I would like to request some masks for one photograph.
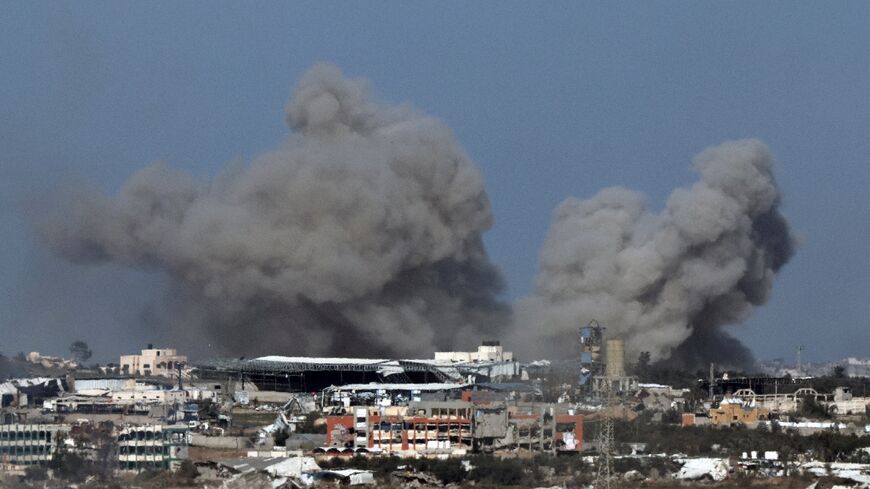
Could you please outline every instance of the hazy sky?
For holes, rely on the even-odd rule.
[[[529,292],[552,210],[565,196],[588,197],[604,186],[621,185],[647,193],[657,208],[674,187],[692,183],[691,156],[728,138],[759,137],[769,145],[777,160],[776,174],[785,199],[783,208],[802,244],[777,280],[771,301],[735,332],[761,357],[794,357],[795,346],[805,344],[807,360],[870,354],[870,203],[866,196],[870,183],[870,4],[864,2],[722,2],[410,3],[258,2],[256,10],[237,2],[5,2],[0,3],[0,320],[0,351],[38,350],[61,354],[75,338],[90,342],[100,360],[143,346],[151,333],[136,328],[164,278],[110,267],[84,268],[62,263],[34,242],[28,216],[54,187],[72,182],[87,183],[112,193],[135,170],[157,159],[209,178],[226,162],[243,161],[276,145],[287,132],[283,108],[295,83],[306,69],[320,60],[338,64],[348,76],[369,78],[379,100],[410,103],[449,124],[484,174],[497,222],[485,239],[493,261],[501,267],[509,284],[508,299]]]

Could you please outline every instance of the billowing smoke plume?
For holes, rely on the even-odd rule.
[[[111,262],[164,271],[170,279],[169,291],[145,316],[176,338],[204,335],[225,353],[386,354],[421,354],[434,348],[467,347],[507,320],[510,310],[496,299],[502,285],[500,274],[488,260],[480,238],[493,221],[481,175],[444,124],[405,106],[378,106],[371,102],[365,81],[346,79],[334,65],[317,65],[304,76],[287,107],[287,122],[293,132],[280,148],[255,158],[249,165],[227,168],[210,183],[197,182],[190,174],[156,163],[134,174],[113,197],[83,190],[57,207],[62,210],[36,224],[40,236],[57,253],[76,262]]]
[[[767,302],[774,277],[793,254],[794,244],[787,222],[777,209],[781,198],[772,173],[772,159],[765,145],[757,140],[730,141],[699,153],[694,162],[701,179],[690,188],[674,190],[660,215],[647,210],[644,195],[624,188],[606,188],[589,200],[566,199],[555,211],[552,225],[541,254],[535,292],[518,307],[518,324],[526,326],[522,336],[552,336],[552,340],[525,343],[553,347],[568,355],[571,341],[580,325],[594,318],[608,327],[607,336],[624,338],[629,352],[649,351],[654,359],[670,358],[685,367],[712,360],[733,365],[745,365],[752,360],[748,350],[722,330],[723,326],[744,322],[753,307]]]

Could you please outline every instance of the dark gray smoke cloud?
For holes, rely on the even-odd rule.
[[[481,175],[444,124],[409,107],[374,105],[365,81],[346,79],[334,65],[317,65],[304,75],[287,107],[287,122],[293,132],[278,149],[259,156],[247,165],[227,168],[211,182],[197,182],[191,175],[158,162],[134,174],[114,197],[83,190],[59,203],[56,211],[36,224],[39,236],[59,255],[80,263],[111,262],[167,272],[171,284],[164,297],[142,315],[146,322],[187,344],[211,342],[222,352],[245,353],[266,352],[356,354],[416,354],[436,348],[465,347],[488,335],[508,319],[509,309],[497,299],[503,285],[499,273],[487,258],[480,236],[492,225],[491,210]]]
[[[374,105],[365,81],[346,79],[334,65],[316,65],[302,78],[287,107],[287,123],[293,131],[280,146],[245,165],[227,166],[212,182],[199,182],[187,173],[158,162],[135,173],[113,197],[83,189],[58,200],[55,210],[36,223],[39,236],[56,254],[78,263],[111,263],[164,272],[169,279],[165,293],[141,314],[143,323],[159,338],[198,353],[276,353],[420,356],[434,349],[469,348],[482,338],[504,336],[512,311],[498,299],[503,282],[487,256],[480,237],[492,225],[492,215],[481,175],[444,124],[409,107]],[[752,361],[749,352],[721,328],[745,320],[753,306],[766,302],[775,275],[793,253],[793,238],[781,213],[770,154],[762,143],[750,140],[727,143],[700,153],[695,163],[702,179],[691,188],[675,190],[660,215],[647,210],[642,194],[612,187],[585,201],[568,199],[558,207],[543,251],[534,295],[519,302],[515,349],[547,355],[576,353],[575,328],[593,318],[607,325],[611,336],[625,337],[629,352],[650,351],[656,359],[670,358],[686,367],[711,360],[739,365]]]
[[[538,354],[571,353],[569,340],[581,325],[593,318],[608,326],[608,336],[625,338],[628,352],[650,351],[654,359],[669,359],[679,366],[694,366],[710,360],[742,367],[753,361],[750,352],[721,328],[745,321],[754,306],[767,302],[774,277],[794,252],[794,241],[785,218],[779,211],[780,196],[772,171],[773,161],[765,145],[754,139],[727,142],[699,153],[694,162],[701,179],[689,188],[679,188],[670,195],[665,209],[656,215],[646,207],[644,195],[619,187],[605,189],[589,200],[566,199],[556,210],[541,256],[534,294],[520,303],[517,309],[522,345],[541,345]],[[534,336],[550,336],[552,341],[533,341]]]

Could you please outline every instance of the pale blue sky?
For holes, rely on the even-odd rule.
[[[318,61],[336,62],[349,76],[370,78],[379,100],[410,103],[446,121],[483,171],[497,222],[485,238],[489,251],[509,282],[508,299],[529,292],[552,208],[567,196],[588,197],[604,186],[620,185],[646,192],[657,208],[674,187],[692,183],[691,156],[706,147],[730,138],[759,137],[769,144],[778,161],[776,172],[784,197],[784,211],[801,240],[800,250],[778,279],[771,299],[738,333],[760,357],[793,356],[794,346],[805,343],[808,360],[870,354],[870,202],[866,197],[870,176],[870,2],[554,2],[342,3],[236,2],[5,2],[0,3],[0,340],[0,352],[36,349],[60,354],[73,339],[86,339],[104,360],[140,346],[150,335],[134,328],[162,278],[112,268],[90,269],[61,264],[33,242],[26,215],[43,194],[60,183],[87,182],[111,192],[136,169],[158,159],[208,177],[227,161],[244,160],[275,145],[286,133],[282,109],[301,73]]]

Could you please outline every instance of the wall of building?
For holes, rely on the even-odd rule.
[[[149,376],[147,375],[170,377],[175,375],[178,364],[187,364],[187,357],[183,355],[178,355],[176,350],[168,348],[160,349],[155,349],[151,348],[142,350],[141,355],[124,355],[120,357],[120,368],[122,373],[127,373],[134,375]]]
[[[757,394],[750,389],[741,389],[734,393],[733,398],[740,400],[745,404],[752,404],[767,409],[773,413],[784,414],[797,412],[800,408],[802,400],[807,397],[812,398],[818,403],[829,408],[833,414],[842,415],[863,415],[870,404],[870,397],[854,397],[848,389],[837,388],[833,394],[822,394],[811,388],[803,388],[794,393],[774,394]]]
[[[502,345],[486,343],[479,346],[476,352],[471,352],[451,351],[449,352],[435,352],[434,358],[439,361],[462,362],[495,361],[499,362],[504,361],[508,362],[513,360],[513,356],[512,352],[504,352]]]
[[[222,436],[209,436],[198,434],[191,434],[190,439],[190,446],[217,449],[227,449],[240,450],[252,447],[252,443],[248,437]]]
[[[532,412],[515,413],[513,406],[499,405],[478,406],[468,402],[459,401],[433,402],[411,403],[405,413],[389,415],[375,408],[359,407],[352,408],[353,415],[327,417],[326,446],[337,448],[366,448],[404,456],[422,453],[461,453],[519,447],[531,450],[582,451],[583,419],[582,415],[566,414],[551,415],[552,406],[536,406]]]
[[[59,433],[67,433],[70,429],[68,425],[48,424],[11,424],[7,425],[0,425],[0,462],[27,465],[46,463],[54,458],[58,444]]]
[[[769,419],[769,410],[762,407],[755,407],[749,408],[737,403],[723,403],[717,408],[710,410],[710,416],[711,424],[719,426],[731,426],[740,424],[754,426],[760,421],[765,421]]]
[[[151,469],[164,470],[175,470],[187,456],[187,448],[189,444],[188,433],[186,428],[157,425],[148,425],[125,428],[121,431],[118,437],[119,455],[118,454],[119,466],[122,470],[134,470],[138,471]]]

